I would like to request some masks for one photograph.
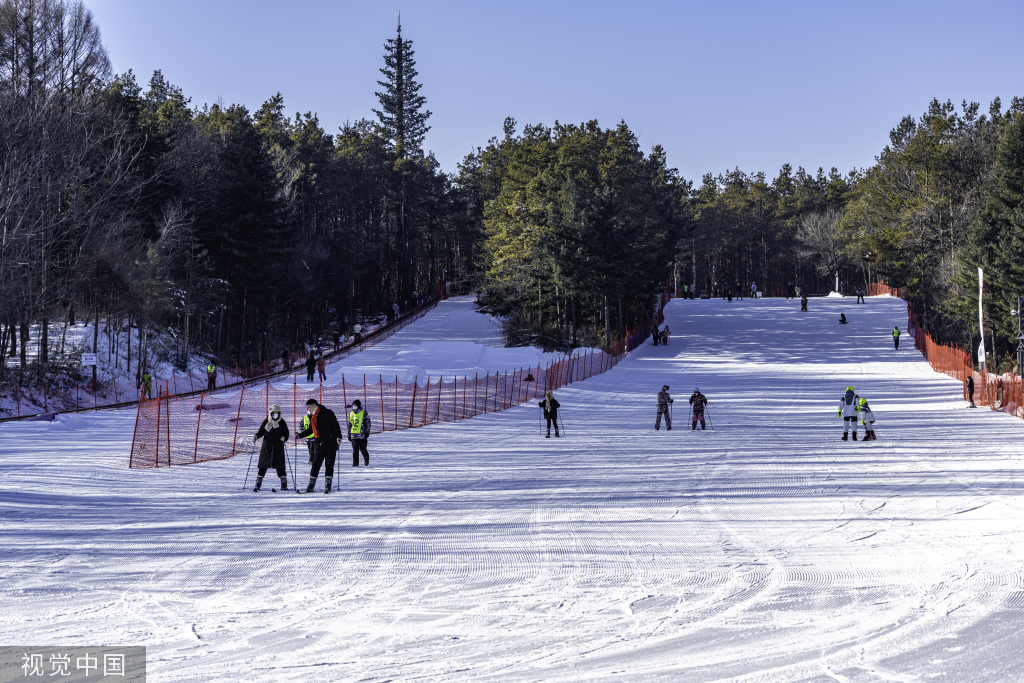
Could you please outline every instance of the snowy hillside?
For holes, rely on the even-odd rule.
[[[1020,441],[1024,423],[1005,414],[965,409],[959,382],[931,371],[908,341],[895,352],[888,332],[907,320],[903,301],[877,297],[858,307],[849,299],[814,299],[807,314],[793,300],[673,301],[665,312],[674,335],[670,347],[643,346],[613,370],[558,392],[566,434],[560,439],[540,437],[536,403],[460,422],[373,436],[370,468],[352,469],[342,451],[333,495],[307,494],[278,493],[242,491],[248,458],[159,470],[126,469],[135,415],[133,411],[64,417],[53,423],[0,423],[0,509],[5,541],[0,552],[0,637],[8,643],[147,644],[152,681],[714,681],[1016,681],[1021,676],[1024,587]],[[491,366],[486,330],[454,335],[446,319],[428,316],[379,347],[345,361],[346,372],[437,371]],[[848,384],[870,400],[879,422],[875,442],[842,442],[836,404]],[[712,431],[689,431],[686,399],[696,386],[708,396]],[[654,431],[655,395],[663,383],[672,386],[676,430]],[[455,356],[430,354],[433,341],[479,342],[485,349],[448,344]],[[458,314],[453,329],[472,329],[475,314]]]

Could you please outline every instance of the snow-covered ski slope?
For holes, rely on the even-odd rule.
[[[540,439],[536,404],[467,420],[371,438],[371,468],[352,469],[343,451],[332,496],[270,493],[271,475],[262,493],[240,492],[248,458],[169,469],[134,471],[125,468],[134,415],[120,412],[0,426],[0,640],[8,644],[147,644],[153,681],[1024,681],[1024,536],[1020,445],[1024,422],[1003,414],[965,408],[959,383],[931,371],[908,342],[895,353],[889,333],[906,320],[903,301],[875,298],[858,307],[849,299],[814,300],[803,315],[796,300],[672,301],[666,312],[674,336],[669,347],[644,346],[612,371],[558,392],[566,430],[564,438]],[[848,383],[870,400],[878,420],[876,442],[842,442],[836,404]],[[708,396],[713,432],[686,430],[686,398],[696,385]],[[667,382],[676,398],[675,430],[654,432],[655,394]],[[837,324],[843,310],[852,324]]]

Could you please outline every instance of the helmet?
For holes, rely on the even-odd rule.
[[[860,398],[859,403],[862,406],[867,404],[867,402],[865,398]]]
[[[848,386],[846,389],[846,391],[854,391],[853,387],[852,386]]]
[[[694,393],[698,394],[700,393],[700,389],[699,388],[695,388]]]

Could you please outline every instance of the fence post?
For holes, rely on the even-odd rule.
[[[429,374],[425,384],[425,389],[426,391],[424,401],[423,418],[422,418],[420,426],[427,424],[427,408],[428,410],[429,393],[430,377]]]
[[[486,408],[487,403],[489,387],[489,370],[485,379],[485,394],[483,408],[484,406],[484,413],[488,412]]]
[[[133,431],[132,449],[130,453],[129,468],[131,468],[133,464],[134,452],[134,446],[136,442],[137,436],[138,425],[139,415],[141,412],[142,401],[141,400],[141,392],[137,409],[137,414],[135,424]]]
[[[437,402],[437,409],[435,412],[435,423],[440,423],[439,416],[441,403],[443,396],[443,375],[441,375],[439,379],[439,388]]]
[[[76,415],[79,411],[79,405],[80,389],[78,384],[76,382]]]
[[[395,430],[398,431],[398,394],[400,385],[399,383],[397,374],[396,373],[395,385],[396,383],[395,392],[395,408],[394,412],[395,418]]]
[[[412,401],[411,399],[410,406],[409,428],[411,429],[413,426],[414,414],[414,410],[417,391],[418,385],[418,375],[414,377]]]
[[[160,428],[161,413],[160,408],[161,393],[157,385],[158,390],[157,403],[157,425],[156,432],[155,455],[155,466],[159,468],[159,456],[158,454],[159,450]],[[140,402],[142,395],[140,391]]]
[[[463,390],[463,404],[462,415],[461,419],[464,420],[465,418],[466,403],[466,399],[468,379],[468,375],[464,375]]]
[[[240,420],[240,411],[244,397],[245,387],[245,382],[243,378],[242,383],[242,389],[238,401],[239,401],[235,424],[235,429],[232,446],[232,457],[236,454],[237,438],[238,425]]]
[[[170,439],[170,435],[169,431],[170,421],[169,407],[170,405],[169,398],[170,394],[169,389],[169,383],[165,380],[165,404],[167,408],[166,422],[167,442],[167,448],[168,466],[171,466]]]
[[[347,391],[345,379],[343,372],[342,374],[343,398],[345,405],[345,410],[348,411]]]
[[[368,416],[368,405],[366,389],[366,376],[364,372],[363,381],[363,391],[364,395],[363,404],[363,410],[366,411]]]
[[[198,462],[197,457],[198,441],[200,429],[201,419],[203,411],[203,406],[205,393],[204,389],[201,394],[199,408],[199,415],[197,419],[197,426],[195,443],[194,450],[194,463]],[[294,426],[294,420],[293,423]]]
[[[382,374],[380,374],[380,383],[379,381],[381,404],[381,431],[386,432],[385,412],[384,408],[383,385]]]

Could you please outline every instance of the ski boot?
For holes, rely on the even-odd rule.
[[[287,481],[287,476],[283,476],[285,477],[281,477],[281,491],[285,491],[288,490]]]
[[[555,437],[558,438],[560,437],[560,434],[558,430],[556,429],[555,433]]]
[[[256,483],[253,492],[258,492],[260,491],[263,478],[262,476],[258,476],[256,479]]]
[[[324,494],[330,494],[332,490],[332,477],[327,477],[325,480],[325,487]]]
[[[855,433],[854,431],[852,435],[852,440],[855,441],[857,441],[858,440],[856,431]]]
[[[304,493],[309,493],[313,492],[315,485],[316,479],[310,476],[309,481]]]
[[[842,441],[847,441],[848,439],[848,435],[845,431],[842,436]]]

